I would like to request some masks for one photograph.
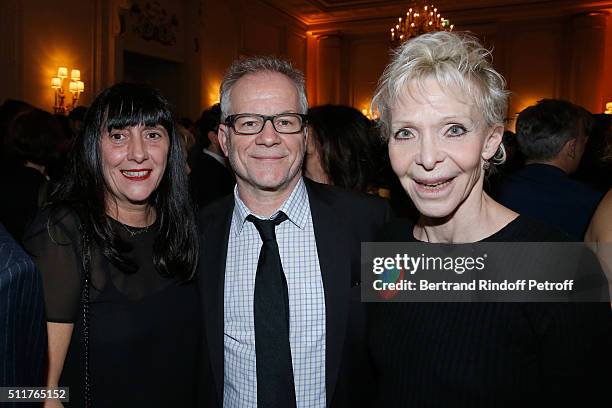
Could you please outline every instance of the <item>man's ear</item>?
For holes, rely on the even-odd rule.
[[[226,157],[228,157],[229,149],[229,133],[228,135],[229,130],[225,124],[220,124],[217,132],[218,142],[222,150]]]
[[[219,145],[218,130],[217,132],[213,131],[208,131],[207,137],[211,144],[215,146]]]
[[[504,126],[500,124],[497,124],[490,128],[490,132],[485,141],[482,152],[482,158],[485,160],[490,160],[494,156],[503,140]]]
[[[567,141],[565,146],[564,147],[568,156],[572,159],[575,159],[576,155],[576,150],[577,138],[571,138],[571,139]]]

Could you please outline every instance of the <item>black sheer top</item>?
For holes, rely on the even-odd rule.
[[[194,282],[182,283],[161,276],[153,266],[153,243],[158,233],[158,223],[142,229],[126,226],[109,218],[112,228],[131,248],[127,254],[139,267],[134,273],[121,271],[107,259],[96,245],[92,245],[90,274],[91,274],[89,318],[89,358],[93,403],[99,407],[132,407],[136,406],[159,407],[176,406],[187,407],[195,405],[196,365],[200,332],[200,320],[197,286]],[[81,282],[82,269],[81,242],[77,217],[71,211],[60,211],[51,215],[46,211],[39,215],[26,237],[25,245],[42,274],[48,322],[75,323],[59,386],[70,386],[70,406],[83,406],[83,369]]]

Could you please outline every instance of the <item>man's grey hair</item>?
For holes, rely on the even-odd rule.
[[[298,93],[299,105],[299,113],[306,114],[308,109],[308,103],[306,93],[304,76],[302,72],[294,68],[289,61],[273,56],[257,56],[234,61],[225,74],[220,87],[221,123],[231,114],[231,91],[236,82],[243,77],[250,74],[254,74],[262,72],[277,73],[283,74],[295,84]]]
[[[590,134],[593,124],[592,114],[585,109],[566,100],[544,99],[529,107],[519,113],[516,124],[517,139],[521,153],[529,160],[550,160],[558,156],[567,142],[575,138],[582,132],[586,135]]]

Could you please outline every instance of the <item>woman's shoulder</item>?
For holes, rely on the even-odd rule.
[[[612,222],[609,221],[612,220],[612,188],[604,197],[599,204],[593,216],[586,235],[586,240],[590,242],[612,242]]]
[[[54,242],[58,243],[69,244],[79,235],[80,221],[76,211],[68,206],[59,206],[49,205],[44,207],[39,211],[27,230],[25,236],[25,242],[43,234],[48,234]]]

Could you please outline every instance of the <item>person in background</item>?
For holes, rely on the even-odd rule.
[[[564,232],[574,241],[582,241],[592,215],[603,194],[583,183],[569,177],[577,170],[583,155],[592,124],[591,114],[582,108],[562,100],[543,100],[525,109],[519,114],[516,124],[517,138],[520,150],[526,160],[526,166],[507,177],[500,183],[496,196],[500,203],[517,212],[556,227]]]
[[[0,188],[4,197],[0,201],[0,221],[17,241],[21,242],[27,224],[32,221],[37,211],[46,200],[49,179],[48,172],[49,167],[58,161],[59,155],[58,146],[64,136],[60,124],[52,114],[38,109],[34,109],[20,115],[14,120],[6,146],[7,154],[1,165],[0,178]]]
[[[44,386],[47,347],[47,339],[45,327],[45,318],[43,294],[40,276],[32,260],[10,235],[0,223],[0,300],[0,358],[0,387],[40,387]],[[21,402],[10,403],[4,402],[2,407],[28,407],[39,406],[39,404],[32,404],[28,405]]]
[[[176,133],[180,140],[183,153],[183,155],[186,159],[188,156],[188,152],[193,148],[196,143],[195,136],[186,128],[179,124],[176,124]],[[186,160],[187,175],[191,173],[191,168]]]
[[[183,127],[188,130],[191,134],[195,136],[197,132],[196,123],[191,119],[187,117],[181,117],[177,122],[177,124]]]
[[[606,273],[610,289],[611,299],[612,297],[612,190],[611,188],[600,202],[591,220],[585,236],[585,241],[594,244],[595,250]],[[602,161],[612,165],[612,138],[603,150]]]
[[[376,407],[426,407],[604,406],[609,399],[612,316],[607,303],[394,303],[368,303],[368,340],[375,371]],[[393,169],[421,214],[417,222],[394,221],[383,228],[378,240],[385,242],[421,242],[429,245],[482,242],[533,242],[562,240],[563,236],[553,228],[512,211],[493,200],[483,189],[485,174],[491,166],[503,162],[505,154],[501,144],[508,97],[503,77],[493,68],[488,52],[474,36],[458,32],[438,32],[421,35],[402,44],[383,73],[373,99],[373,110],[379,109]]]
[[[351,107],[336,105],[324,105],[308,109],[309,136],[304,164],[304,176],[321,183],[334,185],[345,189],[369,193],[376,190],[381,181],[379,175],[383,166],[381,160],[381,143],[371,133],[372,124],[362,113]]]
[[[192,407],[195,403],[200,322],[197,287],[193,281],[198,251],[195,221],[188,195],[185,162],[168,103],[156,90],[144,85],[121,83],[104,90],[97,96],[87,114],[83,133],[76,138],[70,165],[66,175],[27,233],[24,244],[41,273],[45,297],[49,346],[47,387],[70,386],[70,406],[129,407]],[[59,406],[58,401],[47,401],[45,407]]]
[[[572,177],[585,183],[599,191],[605,193],[612,188],[612,161],[610,158],[610,144],[612,144],[612,115],[602,113],[592,115],[594,122],[586,145],[584,154],[579,167]]]
[[[4,142],[9,135],[11,126],[15,118],[21,114],[29,111],[35,109],[34,106],[19,100],[7,99],[0,106],[0,153],[2,153],[1,148]]]
[[[324,105],[309,109],[308,117],[309,125],[309,135],[304,163],[304,176],[312,180],[350,190],[377,195],[387,199],[395,214],[416,218],[416,209],[395,177],[390,166],[385,144],[381,137],[375,124],[355,108],[339,105]]]
[[[73,132],[70,119],[66,115],[57,113],[52,116],[60,123],[61,129],[61,135],[57,146],[58,158],[51,165],[47,167],[47,172],[48,176],[53,183],[57,182],[63,177],[68,161],[68,156],[73,144],[75,135]]]
[[[70,111],[68,115],[70,130],[71,128],[71,136],[75,137],[79,135],[83,132],[85,116],[88,108],[85,106],[78,106]]]
[[[503,135],[502,142],[506,155],[506,160],[501,164],[497,166],[489,173],[484,185],[485,191],[489,194],[494,195],[499,185],[504,179],[506,177],[524,167],[524,160],[518,146],[518,142],[515,133],[509,130],[505,130]]]
[[[203,112],[199,121],[199,150],[194,152],[192,161],[190,177],[189,178],[192,197],[197,207],[202,208],[220,198],[231,194],[233,188],[235,184],[235,177],[224,156],[219,142],[217,133],[220,121],[221,112],[219,104],[216,104]]]
[[[595,244],[595,251],[599,258],[607,277],[610,288],[610,294],[612,299],[612,190],[609,191],[600,202],[592,218],[589,226],[585,235],[586,242]]]

